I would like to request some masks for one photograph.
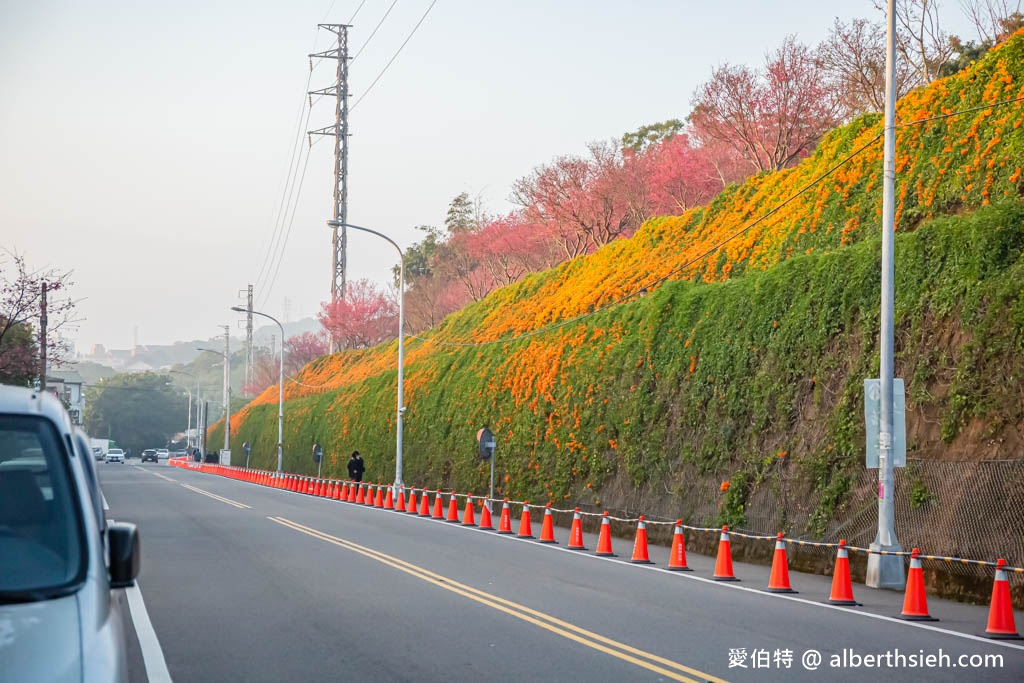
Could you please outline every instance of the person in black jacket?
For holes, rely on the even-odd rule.
[[[347,466],[349,478],[360,483],[365,469],[363,459],[358,451],[354,451],[349,461]]]

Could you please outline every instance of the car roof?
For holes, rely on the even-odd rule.
[[[69,417],[61,401],[55,396],[48,392],[42,392],[27,388],[7,385],[0,385],[0,413],[30,415],[38,415],[48,419],[61,427],[63,431],[69,433],[73,430]]]

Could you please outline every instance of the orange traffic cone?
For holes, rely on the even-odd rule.
[[[673,571],[692,571],[687,564],[685,545],[685,539],[683,533],[681,520],[677,520],[674,528],[673,541],[671,548],[669,562],[667,569]]]
[[[440,490],[437,490],[434,501],[433,511],[432,518],[437,519],[444,519],[442,497]]]
[[[614,557],[615,555],[612,550],[609,514],[606,510],[603,514],[602,523],[599,535],[598,545],[595,554],[599,556],[605,556]]]
[[[855,606],[859,604],[854,599],[848,557],[845,540],[840,540],[838,548],[831,593],[827,603],[838,605],[850,605]]]
[[[570,532],[570,540],[566,548],[576,550],[586,550],[583,541],[581,518],[579,509],[577,506],[574,510],[574,514]]]
[[[383,508],[384,497],[383,496],[383,485],[378,482],[376,486],[376,491],[373,503],[374,508]]]
[[[334,499],[343,501],[347,499],[347,489],[348,481],[342,482],[336,482],[335,487],[335,492]]]
[[[323,497],[330,498],[334,498],[334,484],[333,480],[328,480],[327,483],[322,492]]]
[[[397,488],[398,492],[396,501],[395,502],[395,510],[399,512],[404,512],[406,508],[406,502],[404,492],[404,486],[398,486]]]
[[[554,537],[553,526],[553,520],[551,510],[551,504],[549,502],[545,509],[545,513],[542,524],[542,530],[538,541],[541,543],[557,543]]]
[[[723,526],[721,531],[720,542],[717,556],[715,569],[712,578],[717,581],[739,581],[734,575],[731,554],[731,546],[728,533],[728,526]]]
[[[406,511],[409,514],[416,514],[417,510],[417,506],[416,491],[414,488],[411,488],[409,498],[407,502]]]
[[[999,558],[997,562],[989,615],[987,626],[984,636],[993,639],[1020,639],[1021,637],[1016,630],[1012,607],[1009,584],[1005,570],[1006,560]]]
[[[476,526],[474,510],[475,512],[472,494],[468,494],[462,524],[464,526]]]
[[[394,508],[393,492],[394,486],[386,486],[386,495],[383,502],[383,509],[393,510]]]
[[[357,484],[356,498],[354,502],[360,505],[365,505],[365,485],[361,484]]]
[[[448,513],[445,521],[451,523],[458,523],[459,521],[456,493],[453,491],[450,496],[449,502]]]
[[[788,570],[788,562],[784,538],[784,534],[780,532],[777,536],[768,588],[767,591],[775,593],[796,593],[798,592],[791,588]]]
[[[928,621],[939,621],[929,615],[927,606],[922,567],[919,557],[920,553],[919,548],[912,548],[910,566],[907,577],[907,582],[904,603],[900,618],[905,620]]]
[[[643,514],[639,517],[632,558],[630,561],[634,563],[652,564],[648,555],[648,549],[646,527]]]
[[[490,507],[491,503],[490,499],[485,498],[481,510],[481,517],[479,525],[479,528],[485,530],[493,530],[493,526],[490,511]]]
[[[429,517],[430,515],[429,497],[428,493],[425,488],[422,492],[421,500],[421,504],[419,512],[419,516],[424,517]]]
[[[523,509],[517,536],[521,538],[533,538],[530,517],[529,504],[527,500],[523,504]]]
[[[499,526],[497,532],[499,534],[512,534],[509,502],[508,498],[505,498],[499,520]]]

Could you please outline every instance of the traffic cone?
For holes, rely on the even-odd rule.
[[[417,511],[417,502],[415,489],[411,487],[409,497],[406,508],[407,513],[411,514],[415,514]]]
[[[606,510],[603,514],[597,549],[595,552],[596,555],[601,556],[616,557],[612,550],[609,514]]]
[[[444,519],[442,496],[440,490],[437,490],[435,496],[432,517],[434,519]]]
[[[453,490],[450,496],[447,516],[445,521],[451,523],[458,523],[459,519],[456,494]]]
[[[362,491],[362,486],[360,482],[352,482],[349,487],[349,491],[348,502],[358,503],[362,503],[364,501],[359,499],[359,495]]]
[[[903,607],[900,617],[905,620],[926,621],[939,621],[928,613],[921,562],[919,558],[920,552],[918,548],[912,548],[911,558]]]
[[[545,508],[545,512],[542,524],[542,530],[538,542],[543,543],[557,543],[554,537],[553,526],[553,520],[551,510],[551,505],[549,502]]]
[[[375,487],[376,491],[374,498],[373,505],[376,508],[383,508],[384,497],[383,494],[383,485],[378,482]]]
[[[999,558],[997,562],[989,615],[987,626],[984,636],[993,639],[1020,639],[1021,637],[1016,630],[1008,580],[1005,570],[1006,562],[1003,558]]]
[[[359,483],[356,488],[357,492],[356,498],[354,502],[360,505],[365,505],[365,485]]]
[[[796,593],[798,592],[791,588],[788,570],[788,562],[784,538],[784,534],[780,532],[777,536],[768,588],[768,592],[779,593]]]
[[[420,508],[419,512],[419,516],[424,517],[430,517],[429,494],[425,488],[422,492]]]
[[[323,481],[318,478],[315,482],[313,488],[313,495],[318,497],[322,497],[323,493]]]
[[[587,550],[583,543],[583,539],[581,519],[579,508],[575,507],[574,514],[570,534],[570,540],[566,548],[576,550]]]
[[[639,517],[632,558],[630,561],[634,563],[652,564],[648,555],[648,549],[646,527],[643,514]]]
[[[838,548],[831,593],[827,603],[838,605],[850,605],[855,606],[860,604],[854,601],[848,556],[845,540],[840,540]]]
[[[728,527],[723,525],[721,533],[719,546],[714,573],[712,578],[717,581],[738,581],[733,572],[731,553],[731,546],[728,533]]]
[[[519,529],[517,536],[521,538],[533,538],[530,517],[529,504],[527,500],[523,504],[522,514],[520,522]]]
[[[462,524],[464,526],[475,526],[476,524],[475,519],[473,498],[472,494],[468,494]]]
[[[670,553],[670,558],[667,569],[673,571],[692,571],[687,565],[685,545],[685,539],[683,533],[681,520],[677,520],[674,528],[673,541]]]
[[[499,519],[499,525],[497,533],[504,535],[512,533],[510,511],[508,498],[505,497]]]
[[[397,486],[398,492],[397,499],[395,502],[395,510],[399,512],[404,512],[406,508],[406,502],[404,492],[404,486]]]
[[[348,481],[342,482],[336,482],[334,499],[343,501],[347,499],[347,489]]]
[[[493,530],[493,526],[490,511],[491,500],[485,498],[482,505],[480,522],[479,524],[479,528],[485,530]]]
[[[393,493],[394,486],[387,486],[386,489],[386,495],[383,502],[383,509],[394,510]]]

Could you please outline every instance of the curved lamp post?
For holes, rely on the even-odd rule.
[[[191,430],[192,432],[192,409],[193,395],[190,388],[185,388],[189,395],[188,422],[188,429],[186,443],[189,450],[195,445],[192,439]],[[170,370],[169,373],[184,375],[192,378],[196,383],[196,388],[195,399],[197,407],[197,419],[198,417],[198,403],[200,399],[199,394],[199,381],[197,376],[191,373],[175,370]],[[198,424],[197,429],[198,432]]]
[[[284,349],[285,345],[283,326],[277,319],[267,314],[246,308],[235,306],[230,310],[241,313],[249,313],[267,318],[277,324],[281,332],[280,370],[279,371],[279,411],[278,415],[277,472],[280,475],[283,471],[283,380],[284,378],[283,371]]]
[[[402,476],[403,460],[403,415],[405,411],[404,400],[404,260],[404,252],[393,240],[381,233],[371,229],[339,221],[329,220],[326,224],[333,228],[344,227],[366,232],[380,237],[392,245],[398,253],[400,258],[400,286],[398,340],[397,409],[396,428],[397,432],[396,441],[396,470],[395,487],[404,487]]]

